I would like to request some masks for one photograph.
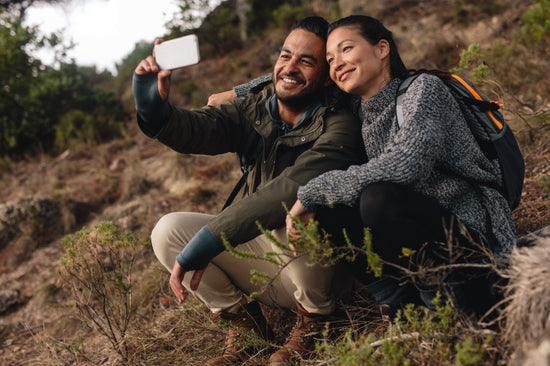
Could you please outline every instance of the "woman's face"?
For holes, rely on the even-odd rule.
[[[376,45],[371,45],[359,32],[355,27],[340,27],[331,32],[327,41],[327,61],[330,67],[330,76],[340,89],[350,94],[359,95],[364,99],[370,98],[386,85],[391,79],[389,64],[389,45],[387,41],[383,39]]]

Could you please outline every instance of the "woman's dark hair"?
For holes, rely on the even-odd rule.
[[[380,40],[384,39],[389,43],[390,49],[389,58],[390,56],[390,72],[392,79],[399,77],[404,78],[409,74],[400,56],[391,31],[384,27],[384,25],[378,20],[369,16],[361,15],[352,15],[338,20],[330,24],[328,28],[328,35],[337,28],[344,27],[350,27],[358,29],[359,33],[372,45],[377,45]]]
[[[397,46],[394,42],[392,32],[389,30],[378,20],[369,16],[359,15],[352,15],[331,23],[328,27],[328,36],[331,32],[340,27],[350,27],[358,29],[359,33],[372,45],[376,45],[380,40],[384,39],[390,44],[390,72],[392,79],[399,77],[403,79],[412,74],[417,74],[426,73],[434,75],[444,79],[450,80],[451,76],[450,72],[439,70],[428,70],[424,69],[416,70],[407,70],[398,52]]]
[[[329,23],[323,18],[318,16],[311,16],[303,19],[294,24],[289,31],[291,32],[297,29],[302,29],[313,33],[322,39],[326,42],[327,39]]]

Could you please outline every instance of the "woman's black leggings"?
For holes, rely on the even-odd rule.
[[[478,264],[487,258],[480,250],[480,246],[487,246],[485,242],[476,232],[467,230],[456,217],[433,200],[422,195],[405,186],[391,183],[377,183],[368,186],[363,192],[360,202],[360,214],[363,225],[371,229],[373,249],[386,261],[416,270],[419,265],[434,267],[450,264],[465,264],[463,268],[452,271],[443,270],[434,278],[439,278],[439,284],[431,283],[429,278],[420,279],[417,287],[439,288],[447,282],[454,294],[456,304],[468,313],[473,312],[482,314],[501,298],[494,285],[500,279],[488,269],[475,269],[467,264]],[[402,257],[403,246],[418,251],[410,258]],[[385,265],[383,272],[387,275],[395,274],[399,277],[399,271]],[[451,248],[447,243],[453,243]]]
[[[458,219],[434,200],[414,191],[407,186],[391,183],[382,182],[369,185],[363,192],[360,201],[360,214],[363,226],[371,229],[373,237],[372,243],[374,251],[380,255],[385,261],[403,265],[410,264],[410,258],[404,258],[402,254],[403,247],[417,251],[416,260],[428,260],[431,265],[441,265],[458,258],[472,252],[475,243],[468,239],[468,234],[477,243],[481,243],[480,236],[472,231],[467,231]],[[448,244],[451,238],[455,244],[450,254]]]
[[[452,262],[461,264],[478,263],[484,258],[478,247],[487,245],[478,233],[464,227],[454,215],[440,205],[436,201],[414,191],[410,187],[392,183],[382,182],[369,185],[362,194],[358,213],[357,208],[341,207],[319,210],[317,217],[321,226],[333,235],[335,245],[340,245],[342,228],[346,227],[352,242],[361,247],[364,227],[371,229],[373,249],[384,261],[417,271],[418,266],[444,266]],[[494,280],[488,270],[474,270],[467,268],[443,273],[445,277],[439,279],[445,282],[460,283],[464,290],[462,302],[474,307],[477,312],[485,311],[491,303],[496,302],[492,284]],[[366,256],[362,255],[349,266],[358,280],[366,284],[374,280],[367,272]],[[401,277],[403,273],[391,266],[384,266],[383,275]],[[411,257],[403,257],[402,247],[414,250],[415,254]],[[453,244],[450,252],[448,243]]]

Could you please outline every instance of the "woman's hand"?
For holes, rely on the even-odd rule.
[[[233,89],[226,91],[215,94],[210,95],[208,99],[207,105],[210,106],[216,106],[223,103],[227,101],[230,101],[236,99],[236,95]]]
[[[298,199],[293,206],[289,212],[285,220],[287,232],[287,237],[294,239],[300,236],[299,232],[294,225],[293,218],[300,220],[306,226],[315,216],[315,212],[308,212]],[[296,257],[297,255],[297,251],[293,244],[289,243],[289,246],[293,252]]]

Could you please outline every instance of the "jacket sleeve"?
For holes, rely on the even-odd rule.
[[[337,112],[325,118],[324,129],[311,148],[300,154],[293,164],[285,168],[278,176],[249,196],[231,205],[213,220],[209,222],[208,227],[219,241],[222,231],[231,245],[237,245],[252,239],[261,233],[255,223],[260,222],[263,228],[270,230],[284,226],[284,219],[286,215],[282,202],[286,203],[289,210],[295,201],[298,187],[305,184],[311,179],[324,172],[336,169],[344,169],[350,165],[362,161],[364,156],[359,122],[351,113]]]
[[[154,137],[167,146],[180,153],[187,153],[213,155],[229,152],[238,152],[245,134],[243,132],[248,126],[243,123],[239,111],[239,101],[235,100],[215,107],[210,106],[190,110],[178,108],[171,106],[172,113],[160,131]]]

